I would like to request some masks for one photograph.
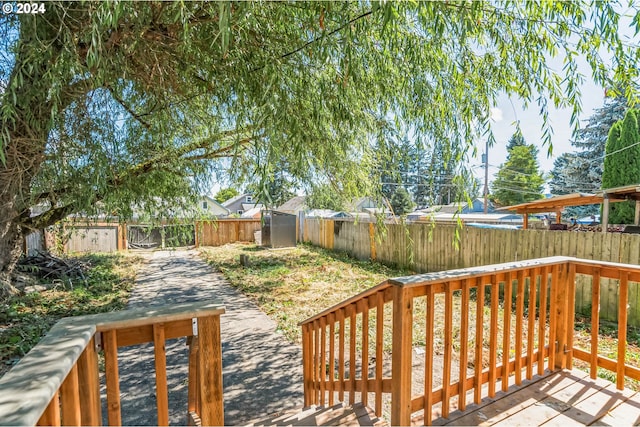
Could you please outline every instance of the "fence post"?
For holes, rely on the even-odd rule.
[[[377,260],[376,259],[376,255],[375,234],[375,226],[373,222],[370,222],[369,225],[370,250],[370,259],[373,261]]]
[[[391,425],[410,425],[411,411],[411,381],[412,359],[412,330],[413,300],[410,294],[410,289],[394,283],[393,294],[393,329],[392,352],[392,391],[391,414]]]

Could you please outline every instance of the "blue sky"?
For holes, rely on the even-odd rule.
[[[542,171],[546,173],[552,171],[554,161],[565,152],[572,152],[576,150],[571,144],[572,133],[570,123],[571,112],[570,108],[560,109],[550,108],[550,118],[553,129],[552,143],[553,147],[552,155],[548,155],[548,147],[542,145],[542,119],[535,103],[526,110],[520,100],[503,95],[499,99],[497,104],[491,113],[494,120],[493,129],[497,143],[489,151],[489,182],[493,181],[494,175],[499,171],[499,166],[505,162],[507,155],[506,144],[517,128],[515,123],[519,120],[521,129],[527,143],[534,144],[540,149],[538,159]],[[578,58],[578,71],[585,77],[584,82],[581,86],[582,100],[582,113],[580,117],[580,125],[582,128],[595,109],[603,106],[605,98],[605,88],[595,84],[591,77],[591,68],[583,58]],[[640,35],[636,35],[632,23],[636,5],[634,4],[624,9],[619,25],[619,34],[626,44],[638,46],[640,42]],[[479,154],[472,162],[474,173],[481,181],[481,189],[484,184],[484,171],[480,157],[485,148],[485,140],[480,140],[475,142]],[[558,71],[562,70],[562,58],[555,57],[549,60],[549,66]],[[611,54],[601,49],[600,54],[603,59],[611,58]]]
[[[491,113],[494,120],[493,127],[496,140],[496,144],[489,149],[489,181],[492,181],[501,164],[505,162],[507,155],[506,144],[516,129],[516,124],[518,120],[526,141],[539,147],[539,154],[538,158],[541,168],[545,173],[552,170],[554,160],[563,153],[576,150],[570,143],[572,133],[570,125],[571,109],[551,109],[550,118],[553,129],[552,143],[553,147],[552,155],[548,156],[548,147],[542,145],[542,120],[536,105],[532,105],[526,110],[519,99],[503,95]],[[582,88],[582,102],[583,112],[581,116],[581,127],[592,113],[594,109],[602,106],[604,102],[604,89],[595,84],[591,79],[587,78]],[[484,170],[481,166],[480,155],[484,152],[485,140],[478,140],[476,144],[478,151],[478,157],[472,161],[475,176],[480,177],[483,185],[484,182]]]

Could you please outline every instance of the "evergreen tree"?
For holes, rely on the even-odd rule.
[[[522,134],[520,129],[517,129],[517,130],[510,138],[507,144],[507,150],[508,152],[512,150],[514,148],[518,146],[525,146],[526,142]]]
[[[305,204],[311,209],[328,209],[336,211],[343,211],[346,204],[346,201],[342,195],[341,191],[335,187],[329,184],[319,184],[311,187],[311,188],[306,195]]]
[[[404,186],[399,186],[394,193],[391,198],[390,203],[393,210],[394,214],[400,216],[405,215],[413,210],[415,205],[412,200],[410,195]]]
[[[607,98],[602,108],[597,108],[587,121],[586,126],[578,131],[576,139],[570,142],[574,147],[578,148],[578,152],[563,154],[563,160],[557,159],[552,172],[553,179],[550,184],[552,194],[568,194],[577,192],[586,193],[595,193],[601,188],[603,171],[605,146],[611,127],[618,121],[623,119],[627,108],[626,98],[622,96]]]
[[[232,198],[238,195],[238,191],[233,187],[227,187],[229,188],[224,188],[218,191],[215,196],[214,198],[217,202],[222,203],[223,203]]]
[[[515,134],[510,141],[514,141],[509,150],[506,162],[501,166],[492,185],[493,189],[492,194],[495,200],[500,204],[505,206],[518,204],[527,202],[542,198],[542,193],[544,181],[542,174],[539,169],[538,159],[537,161],[538,150],[533,144],[529,145],[522,139],[522,145],[519,141],[520,137]]]
[[[638,120],[640,110],[629,109],[623,119],[612,126],[606,145],[606,152],[604,162],[604,170],[602,178],[602,188],[604,189],[640,183],[640,136]],[[628,224],[634,221],[635,203],[631,202],[610,203],[609,222],[615,224]]]

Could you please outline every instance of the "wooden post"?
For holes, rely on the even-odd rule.
[[[117,336],[115,330],[110,330],[102,333],[104,349],[105,363],[105,371],[107,391],[107,399],[108,425],[113,426],[121,426],[121,420],[120,396],[119,381],[117,347]]]
[[[59,392],[56,392],[36,425],[43,426],[61,426],[60,404],[59,397]]]
[[[634,225],[636,225],[636,226],[640,225],[640,199],[637,199],[635,203],[635,210]]]
[[[188,400],[187,423],[189,425],[193,425],[191,422],[191,418],[189,414],[194,413],[198,413],[199,409],[198,405],[199,399],[197,395],[198,389],[197,383],[198,381],[198,364],[197,360],[199,347],[198,342],[198,336],[190,336],[187,340],[187,345],[189,346],[188,367]]]
[[[392,386],[391,425],[411,425],[411,388],[412,354],[412,327],[413,301],[410,294],[410,290],[401,286],[395,285],[393,289],[393,328],[392,351]]]
[[[331,249],[331,251],[334,247],[334,233],[335,221],[333,220],[329,220],[327,224],[327,231],[328,235],[327,244],[327,249]]]
[[[576,274],[576,266],[574,263],[570,263],[568,267],[567,283],[566,290],[567,294],[566,298],[567,302],[567,311],[566,342],[567,350],[565,353],[566,363],[565,367],[568,369],[572,369],[573,365],[573,341],[575,318],[575,310],[576,300],[575,296]]]
[[[523,214],[523,229],[528,229],[528,214],[529,213],[525,212]]]
[[[561,223],[562,219],[562,213],[559,209],[557,212],[556,210],[556,223],[559,224]]]
[[[593,273],[591,299],[592,297],[591,306],[591,325],[590,370],[590,378],[596,379],[597,375],[597,367],[599,328],[600,296],[600,269],[596,269]]]
[[[81,415],[81,421],[82,425],[98,426],[102,424],[99,375],[98,358],[95,345],[95,338],[92,338],[77,362],[78,369]]]
[[[555,369],[562,369],[566,368],[566,355],[568,342],[566,338],[568,322],[567,323],[569,297],[568,292],[568,264],[557,265],[557,274],[553,274],[554,283],[552,283],[552,288],[555,288],[555,292],[551,292],[555,299],[554,309],[551,313],[555,318],[555,332],[554,336],[556,343],[555,347],[554,366]]]
[[[60,397],[62,413],[62,423],[66,426],[81,426],[81,413],[79,392],[78,379],[78,372],[77,367],[75,364],[60,387]]]
[[[311,329],[310,325],[302,325],[302,343],[303,365],[303,383],[304,403],[304,407],[307,407],[311,405],[311,389],[312,381],[311,377],[312,371],[312,363],[310,363],[312,355],[311,342]]]
[[[223,397],[222,360],[220,329],[220,315],[198,318],[199,356],[198,360],[199,364],[198,368],[201,405],[201,415],[202,425],[213,426],[224,426]]]
[[[370,248],[370,257],[372,261],[376,261],[376,255],[375,234],[375,227],[374,223],[369,223],[369,228]]]
[[[624,373],[625,369],[625,358],[627,350],[627,321],[628,299],[628,272],[620,272],[619,293],[619,299],[618,303],[619,307],[618,318],[618,350],[616,368],[616,387],[619,391],[624,389],[625,377]]]
[[[606,234],[608,226],[609,218],[609,199],[607,194],[604,195],[603,204],[603,209],[601,225],[602,227],[602,232]]]
[[[168,393],[167,380],[166,363],[165,340],[165,331],[163,323],[153,325],[154,356],[155,362],[156,393],[157,407],[157,426],[165,426],[169,424]]]

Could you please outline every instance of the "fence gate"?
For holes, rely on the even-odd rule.
[[[195,234],[193,225],[189,224],[185,225],[165,225],[156,227],[141,225],[128,225],[127,232],[128,247],[131,249],[146,249],[170,247],[190,246],[195,244]]]
[[[99,226],[81,227],[75,226],[65,246],[66,253],[81,252],[116,252],[118,249],[118,226]]]

